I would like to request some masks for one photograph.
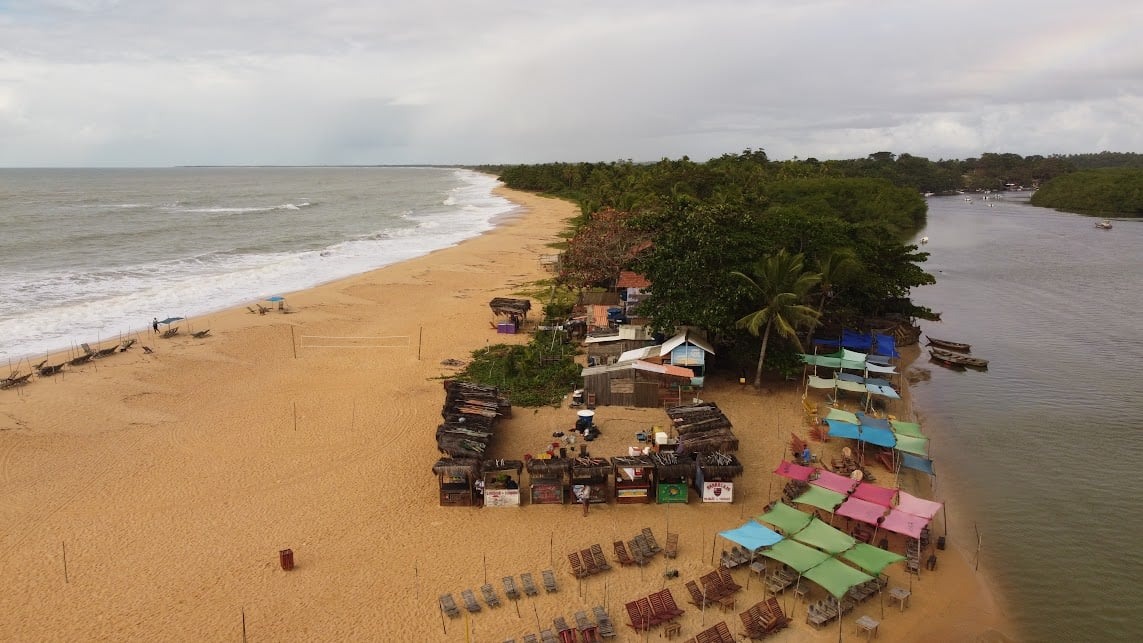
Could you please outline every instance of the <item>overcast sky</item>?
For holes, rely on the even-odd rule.
[[[329,0],[0,0],[0,166],[161,166],[195,164],[273,164],[520,163],[692,157],[695,161],[761,147],[773,158],[859,158],[880,150],[937,158],[969,158],[988,152],[1038,154],[1143,150],[1143,3],[1138,0],[1038,1],[576,0]]]

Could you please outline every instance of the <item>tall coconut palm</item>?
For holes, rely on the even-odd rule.
[[[817,321],[810,329],[807,339],[807,344],[812,344],[814,330],[820,322],[827,300],[833,298],[837,293],[837,287],[853,278],[862,268],[855,252],[850,248],[837,248],[818,259],[817,266],[820,279],[818,285],[820,298],[817,309],[818,316]]]
[[[760,354],[753,384],[758,388],[761,384],[763,367],[771,331],[776,328],[779,335],[793,342],[801,350],[801,344],[796,334],[799,327],[812,326],[819,316],[818,311],[805,303],[811,291],[820,280],[820,274],[806,271],[804,267],[805,259],[801,253],[792,255],[783,250],[759,261],[752,267],[753,277],[737,271],[730,273],[745,282],[751,293],[753,301],[759,305],[759,309],[743,317],[736,322],[737,326],[762,339]]]

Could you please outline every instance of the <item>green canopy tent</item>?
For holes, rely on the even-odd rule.
[[[764,513],[756,517],[758,521],[767,523],[782,531],[785,535],[789,536],[796,533],[805,527],[811,520],[813,516],[781,502],[776,502]]]
[[[852,548],[856,543],[855,539],[847,534],[829,525],[817,517],[813,517],[806,527],[794,534],[792,538],[802,543],[816,547],[832,555],[837,555]]]
[[[846,499],[846,495],[811,484],[806,492],[794,499],[796,503],[809,505],[818,508],[823,509],[831,513]]]
[[[885,568],[891,564],[905,560],[905,557],[893,552],[887,551],[874,546],[863,543],[856,543],[854,547],[841,554],[841,558],[854,564],[871,575],[879,576]]]
[[[760,552],[764,556],[783,563],[801,574],[830,558],[829,554],[806,545],[789,539],[780,541],[767,550]]]

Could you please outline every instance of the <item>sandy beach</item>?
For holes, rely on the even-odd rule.
[[[142,333],[136,348],[0,393],[0,555],[6,579],[0,597],[0,639],[5,641],[84,640],[147,641],[503,641],[551,627],[552,618],[605,604],[618,628],[617,642],[647,640],[627,626],[623,604],[669,586],[684,613],[681,641],[722,620],[740,633],[738,612],[764,598],[757,578],[737,596],[737,610],[703,612],[688,603],[684,584],[713,569],[712,556],[729,544],[716,536],[759,514],[785,481],[770,473],[787,452],[789,434],[807,434],[796,385],[775,383],[762,391],[714,378],[700,395],[718,404],[734,424],[746,473],[736,481],[734,504],[669,505],[593,505],[586,517],[578,506],[440,507],[432,464],[439,458],[434,438],[444,397],[441,380],[455,371],[441,361],[467,359],[471,350],[496,342],[526,342],[526,335],[499,335],[491,327],[490,298],[524,296],[526,285],[548,276],[540,262],[576,210],[570,203],[502,189],[522,210],[493,231],[446,250],[355,277],[287,295],[288,311],[259,315],[242,308],[191,319],[173,339]],[[908,609],[869,599],[842,620],[846,639],[861,637],[853,620],[866,614],[880,621],[878,637],[886,641],[998,641],[1016,638],[994,590],[971,564],[975,539],[949,507],[950,537],[936,571],[910,579],[899,563],[887,569],[891,585],[912,589]],[[679,533],[679,558],[612,570],[577,582],[565,554],[599,543],[610,556],[612,541],[630,539],[643,527]],[[516,459],[542,449],[553,432],[571,428],[576,412],[562,408],[523,409],[501,422],[490,456]],[[600,406],[595,417],[604,434],[591,448],[594,455],[620,455],[636,434],[666,420],[664,410]],[[493,583],[505,605],[454,619],[443,618],[436,597],[485,584]],[[506,602],[500,578],[550,569],[556,573],[560,591]],[[779,600],[794,621],[778,640],[824,641],[838,638],[837,622],[818,631],[805,623],[805,604],[791,595]],[[928,480],[902,475],[901,488],[925,496]],[[282,571],[277,552],[293,549],[296,569]],[[846,441],[812,445],[827,461]],[[894,475],[876,467],[878,484],[893,485]],[[212,333],[198,340],[187,333],[208,328]],[[737,570],[734,578],[747,586],[748,571]],[[944,517],[938,517],[933,532],[944,533]],[[826,596],[812,585],[810,601]]]

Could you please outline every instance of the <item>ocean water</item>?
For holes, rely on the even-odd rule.
[[[924,334],[970,343],[973,354],[990,360],[988,372],[953,372],[920,358],[915,366],[929,370],[932,378],[912,386],[916,408],[931,442],[942,500],[955,497],[964,516],[955,536],[972,550],[977,529],[981,535],[980,568],[997,582],[1023,638],[1034,641],[1142,641],[1143,553],[1136,540],[1143,529],[1143,482],[1143,388],[1137,375],[1143,356],[1140,334],[1143,300],[1143,220],[1115,220],[1111,231],[1094,229],[1094,219],[1030,206],[1025,196],[1008,194],[999,199],[929,198],[927,267],[938,283],[915,290],[914,299],[943,313],[941,323],[921,323]]]
[[[493,228],[496,218],[514,210],[514,204],[492,194],[496,178],[461,169],[333,167],[323,168],[12,169],[0,169],[0,360],[18,360],[145,329],[153,317],[198,316],[220,309],[244,305],[398,262],[458,243]]]

